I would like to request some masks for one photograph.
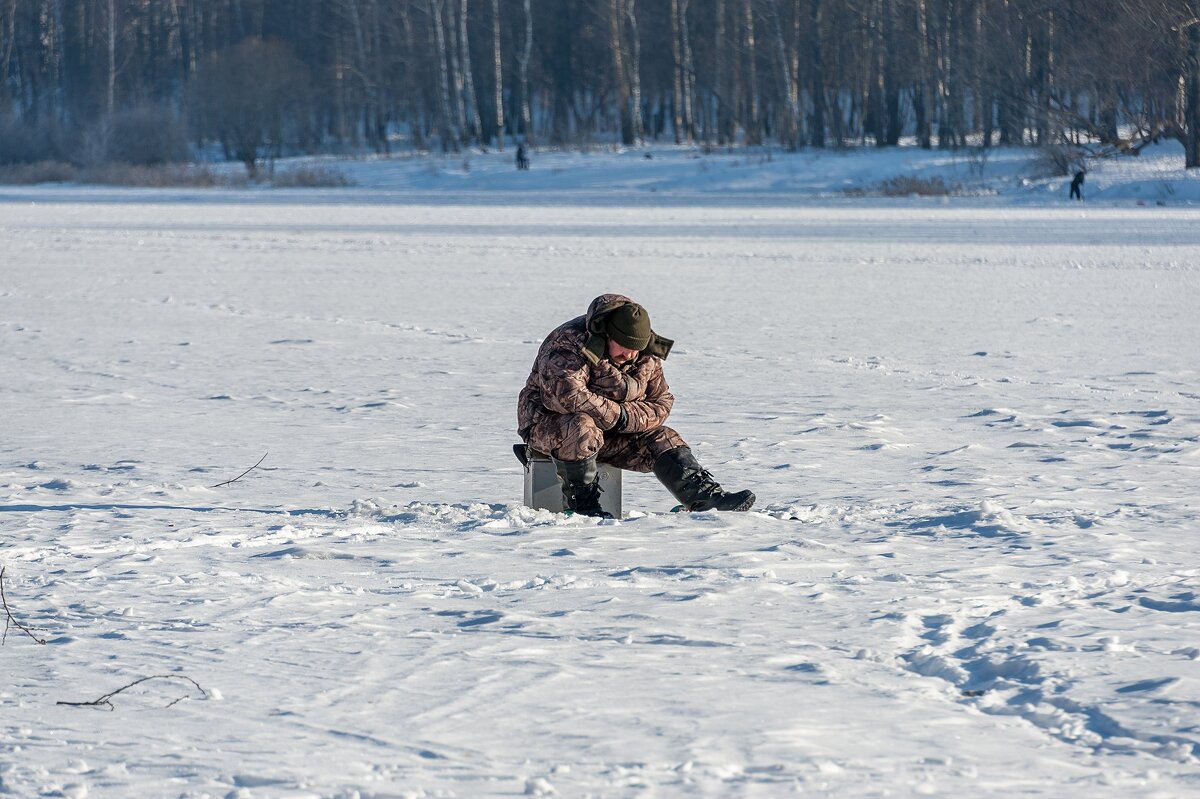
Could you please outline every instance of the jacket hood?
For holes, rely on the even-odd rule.
[[[592,363],[597,363],[607,355],[607,335],[605,331],[605,319],[615,308],[635,302],[628,297],[618,294],[604,294],[595,298],[591,303],[585,316],[585,326],[588,335],[583,347],[583,355]],[[642,352],[665,360],[675,341],[663,337],[651,330],[650,342]]]

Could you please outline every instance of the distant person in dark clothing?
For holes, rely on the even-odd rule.
[[[525,144],[521,143],[518,147],[516,154],[516,165],[519,170],[528,170],[530,165]]]
[[[1070,199],[1083,200],[1081,189],[1085,179],[1085,170],[1078,170],[1075,174],[1071,183],[1070,190]]]

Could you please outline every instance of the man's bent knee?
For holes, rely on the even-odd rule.
[[[585,414],[573,414],[565,417],[562,438],[557,450],[551,453],[555,458],[565,461],[578,461],[595,455],[602,447],[604,440],[603,433],[592,418]]]
[[[664,453],[687,445],[683,438],[673,429],[664,426],[639,433],[618,436],[607,441],[600,455],[601,459],[614,464],[623,469],[640,472],[651,472],[655,462]]]
[[[603,433],[592,418],[585,414],[563,414],[544,419],[531,430],[531,445],[559,460],[568,461],[578,461],[595,455],[600,449],[604,441]]]
[[[683,437],[670,427],[662,426],[647,433],[646,448],[656,457],[665,452],[675,448],[688,446]]]

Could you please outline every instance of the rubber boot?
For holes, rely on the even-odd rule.
[[[600,503],[600,495],[602,491],[599,481],[596,455],[582,460],[571,462],[554,459],[557,472],[562,481],[564,504],[567,509],[579,514],[594,517],[612,519],[612,515],[602,509]]]
[[[657,459],[653,470],[655,475],[681,504],[686,511],[705,511],[715,509],[721,511],[748,511],[755,502],[755,495],[748,490],[731,493],[723,490],[710,473],[699,464],[688,447],[679,447],[663,454]]]

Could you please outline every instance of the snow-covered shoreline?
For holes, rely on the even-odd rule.
[[[813,204],[852,207],[890,207],[914,203],[960,207],[1075,206],[1068,196],[1071,176],[1054,175],[1039,150],[1032,148],[963,149],[943,151],[904,147],[785,151],[777,148],[715,149],[649,144],[637,149],[549,150],[533,152],[534,167],[526,172],[514,169],[512,152],[475,150],[445,154],[415,153],[353,157],[316,156],[284,159],[269,168],[330,170],[352,184],[346,188],[270,189],[268,185],[237,188],[132,188],[71,184],[0,186],[0,199],[11,202],[122,202],[131,198],[145,202],[327,203],[474,205],[679,206],[711,205],[762,206]],[[1190,206],[1200,203],[1200,175],[1185,169],[1181,145],[1168,141],[1144,149],[1139,156],[1082,157],[1074,168],[1085,167],[1084,206]],[[946,196],[894,195],[905,180],[918,186],[929,181],[948,190]],[[230,162],[203,165],[216,175],[242,176],[242,165]]]

